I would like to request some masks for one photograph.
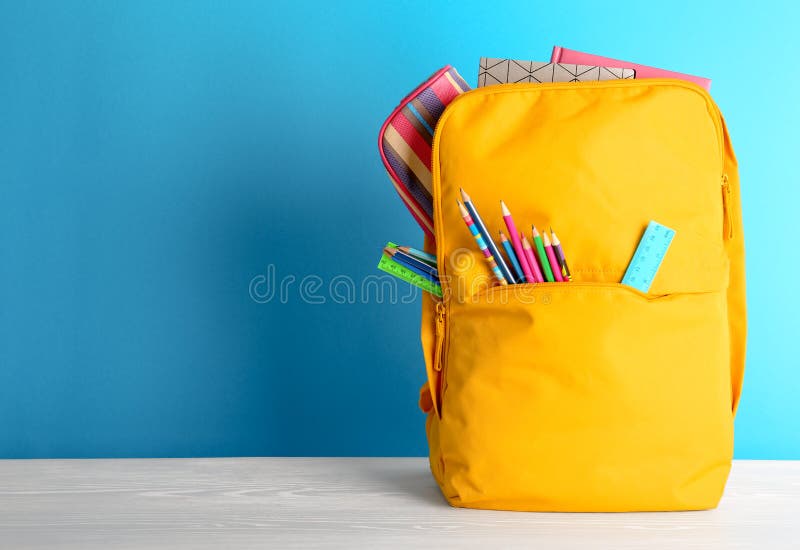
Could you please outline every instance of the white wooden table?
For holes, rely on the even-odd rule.
[[[541,514],[466,510],[449,508],[433,482],[425,459],[327,459],[249,458],[242,459],[70,460],[0,461],[0,549],[52,548],[220,548],[460,548],[621,549],[800,548],[800,462],[736,461],[725,496],[718,510],[700,512],[626,514]]]

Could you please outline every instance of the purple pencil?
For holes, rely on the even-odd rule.
[[[561,243],[557,236],[550,226],[550,232],[552,236],[552,245],[565,280],[570,282],[572,279],[571,273],[569,269]]]

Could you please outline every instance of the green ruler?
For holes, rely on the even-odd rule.
[[[381,258],[378,265],[379,269],[402,280],[418,287],[438,297],[442,297],[442,290],[440,285],[422,276],[395,262],[386,254],[382,254]],[[397,248],[396,244],[389,242],[386,247]]]

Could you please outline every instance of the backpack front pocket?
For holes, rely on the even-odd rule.
[[[701,509],[716,506],[729,470],[732,448],[732,424],[726,294],[720,291],[649,296],[619,284],[568,283],[498,287],[463,302],[449,304],[439,438],[443,467],[441,474],[444,492],[454,505],[485,508],[538,510],[603,511]]]

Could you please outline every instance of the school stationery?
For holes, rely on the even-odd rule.
[[[721,113],[704,88],[675,79],[638,79],[595,82],[487,86],[462,95],[450,105],[437,124],[432,157],[437,258],[472,257],[470,262],[439,262],[444,301],[423,293],[421,332],[427,382],[421,393],[432,475],[449,503],[457,507],[563,512],[617,512],[709,509],[718,504],[731,465],[734,421],[744,368],[746,326],[743,241],[736,160]],[[519,224],[558,222],[573,277],[572,283],[485,287],[472,284],[486,277],[481,255],[453,202],[462,186],[479,202],[504,199]],[[620,283],[642,229],[653,218],[677,232],[647,295]],[[492,231],[505,230],[497,207],[480,213]]]
[[[418,287],[427,292],[437,297],[442,298],[442,290],[439,283],[431,280],[428,276],[418,274],[407,267],[396,262],[387,254],[383,252],[378,265],[379,269],[408,283]],[[396,244],[390,242],[386,244],[388,248],[397,248]]]
[[[433,280],[438,280],[439,275],[437,269],[422,261],[399,250],[399,248],[388,248],[384,250],[395,262],[403,264],[415,271],[421,274],[429,276]]]
[[[415,266],[409,264],[399,259],[395,258],[395,254],[393,254],[384,248],[384,254],[390,257],[390,258],[394,263],[403,267],[421,277],[425,278],[434,283],[438,282],[438,279],[432,276],[428,271],[422,270]]]
[[[411,214],[420,226],[428,235],[433,236],[433,210],[431,198],[431,145],[436,124],[444,109],[454,98],[470,88],[453,67],[447,65],[438,71],[403,99],[383,124],[378,137],[378,144],[381,157],[393,185]]]
[[[519,237],[519,232],[516,227],[515,223],[511,214],[505,203],[501,199],[501,208],[505,224],[509,232],[515,253],[524,274],[523,281],[534,282],[533,274],[522,249],[522,244]]]
[[[511,243],[502,231],[499,231],[501,243],[511,263],[516,275],[515,282],[518,283],[522,283],[526,282],[524,273],[520,265],[520,261],[515,252]]]
[[[654,221],[650,221],[639,243],[622,280],[622,284],[628,285],[642,292],[647,293],[666,255],[675,234],[675,231]]]
[[[537,261],[528,238],[523,234],[521,234],[521,238],[523,250],[525,256],[529,266],[531,267],[533,278],[531,282],[544,282],[544,278]]]
[[[497,281],[502,285],[506,285],[510,282],[513,282],[513,279],[506,279],[496,262],[495,257],[492,253],[478,228],[474,222],[474,220],[464,204],[459,201],[457,201],[462,218],[470,231]]]
[[[479,64],[478,87],[498,84],[513,83],[575,82],[594,81],[599,81],[634,78],[636,72],[632,69],[625,69],[616,67],[593,65],[527,61],[497,58],[482,57]]]
[[[462,198],[463,204],[468,211],[475,225],[480,232],[486,245],[495,259],[497,265],[504,278],[508,282],[513,282],[514,279],[509,269],[492,238],[490,233],[469,196],[462,188],[460,192]]]
[[[563,278],[560,267],[557,260],[547,233],[545,231],[542,235],[544,247],[550,268],[556,282],[563,282]]]
[[[547,255],[542,238],[536,227],[532,225],[532,236],[541,269],[547,282],[554,282],[555,279]]]
[[[571,282],[572,278],[562,246],[556,234],[551,227],[550,230],[552,237],[552,242],[554,251],[564,278],[566,280]]]
[[[518,234],[514,220],[505,202],[500,200],[501,212],[507,228],[520,246],[515,247],[502,230],[499,230],[500,243],[513,269],[509,277],[502,276],[508,284],[518,284],[544,282],[562,282],[572,280],[567,275],[568,269],[561,245],[557,240],[558,248],[551,242],[548,233],[540,234],[535,226],[532,226],[532,234],[536,247],[536,252],[539,256],[538,261],[534,256],[533,250],[523,234]],[[465,206],[461,202],[457,201],[462,218],[475,236],[480,238],[477,242],[485,257],[494,260],[495,256],[491,252],[482,233]],[[493,270],[497,267],[497,272],[502,274],[496,260],[490,263]],[[461,194],[471,203],[467,194],[461,189]],[[546,269],[544,276],[542,270]]]
[[[433,267],[436,267],[437,263],[437,259],[434,255],[430,254],[412,247],[404,246],[399,246],[398,249],[403,252],[423,261],[427,263]]]
[[[554,46],[551,56],[551,63],[573,63],[595,65],[606,65],[631,69],[635,70],[637,79],[651,78],[672,78],[684,80],[694,83],[710,91],[711,79],[680,73],[643,65],[596,55],[581,52],[558,46]]]

